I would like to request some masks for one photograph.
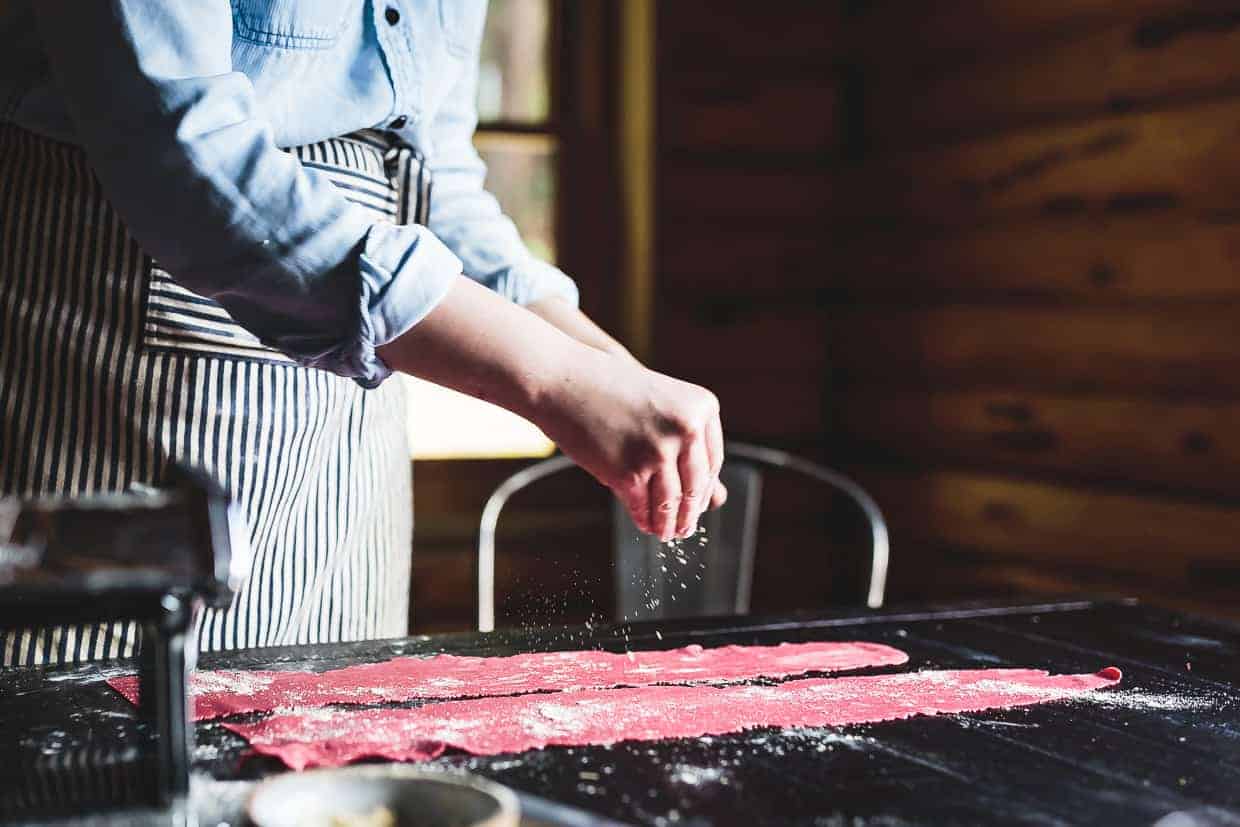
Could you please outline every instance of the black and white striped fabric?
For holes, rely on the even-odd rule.
[[[392,380],[369,392],[348,379],[295,365],[236,324],[218,304],[181,287],[144,255],[104,197],[81,151],[4,124],[0,129],[0,496],[84,495],[125,489],[134,482],[157,484],[172,461],[199,467],[214,475],[242,505],[251,533],[254,556],[250,578],[229,609],[203,613],[198,641],[203,650],[397,636],[407,631],[412,527],[412,493],[403,386]],[[431,186],[420,156],[385,133],[365,132],[291,150],[309,167],[327,175],[351,199],[386,220],[426,222]],[[132,655],[139,638],[135,624],[41,627],[33,621],[29,628],[0,630],[0,665],[55,663]]]

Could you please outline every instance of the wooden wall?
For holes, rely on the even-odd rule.
[[[1216,612],[1240,612],[1240,167],[1240,3],[1173,0],[976,0],[729,3],[659,3],[659,171],[656,350],[660,366],[707,383],[720,394],[730,434],[794,447],[852,470],[875,491],[894,523],[893,599],[942,599],[1033,591],[1113,591]],[[789,528],[782,542],[798,550],[778,563],[802,571],[800,591],[770,593],[771,602],[807,606],[829,537],[823,524]]]
[[[852,471],[869,486],[889,513],[893,531],[892,600],[918,601],[1054,592],[1122,593],[1217,613],[1240,614],[1240,160],[1240,3],[1175,0],[821,0],[658,2],[656,288],[654,340],[657,367],[708,384],[720,395],[730,436],[788,447]],[[517,621],[609,614],[611,589],[602,501],[583,508],[582,486],[570,481],[519,506],[508,526],[498,575]],[[774,612],[857,600],[856,573],[846,552],[860,540],[860,527],[846,507],[778,479],[766,493],[754,609]],[[476,519],[486,494],[519,463],[419,463],[417,474],[416,628],[466,628],[472,621]],[[604,105],[567,119],[586,132],[571,180],[573,221],[614,197],[601,151],[620,114]],[[590,264],[620,236],[587,221],[567,247],[592,313],[613,322],[618,303],[606,269]],[[565,76],[598,85],[611,74],[577,68]]]

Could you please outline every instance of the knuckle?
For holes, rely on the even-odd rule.
[[[691,416],[686,412],[681,411],[675,416],[671,418],[670,424],[672,433],[679,437],[684,438],[690,436],[695,429],[696,424]]]
[[[644,489],[645,483],[645,477],[640,470],[635,469],[631,469],[622,474],[619,484],[619,488],[629,497],[635,500],[639,498],[640,492]]]
[[[658,444],[654,461],[657,468],[663,468],[669,466],[675,466],[678,460],[679,453],[677,447],[677,442],[669,440],[663,440]]]
[[[676,446],[678,441],[674,438],[668,438],[668,433],[660,433],[648,435],[635,445],[628,458],[629,463],[638,469],[648,477],[657,473],[669,463],[674,464],[677,455]]]
[[[643,457],[642,464],[643,471],[648,478],[659,475],[674,455],[665,444],[651,445],[651,450]]]

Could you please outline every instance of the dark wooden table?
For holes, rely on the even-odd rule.
[[[621,821],[642,824],[979,824],[1150,824],[1177,825],[1240,824],[1240,627],[1129,604],[1078,601],[1019,606],[967,606],[944,609],[762,619],[740,618],[653,623],[607,629],[417,637],[405,640],[256,650],[202,656],[203,668],[327,669],[399,655],[438,652],[484,655],[591,646],[611,649],[858,639],[887,643],[910,653],[909,669],[1019,666],[1078,673],[1116,665],[1125,673],[1121,688],[1103,702],[1069,701],[1006,711],[932,717],[827,730],[760,730],[724,737],[616,744],[610,747],[559,748],[488,758],[449,754],[435,763],[470,769],[522,791]],[[0,748],[7,768],[60,755],[87,755],[141,745],[146,734],[125,703],[100,681],[126,667],[114,665],[37,670],[0,670]],[[216,724],[199,724],[195,765],[202,784],[231,789],[282,769],[270,759],[247,756],[244,742]]]

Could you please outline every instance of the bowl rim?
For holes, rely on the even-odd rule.
[[[475,790],[491,797],[498,805],[496,811],[477,823],[474,827],[502,827],[519,824],[519,799],[514,791],[494,781],[469,772],[411,766],[397,763],[387,763],[311,769],[298,771],[290,770],[263,779],[246,795],[244,813],[248,824],[258,827],[269,827],[256,817],[255,805],[260,795],[272,795],[281,783],[290,783],[291,779],[317,776],[328,782],[350,776],[415,781],[431,781]]]

